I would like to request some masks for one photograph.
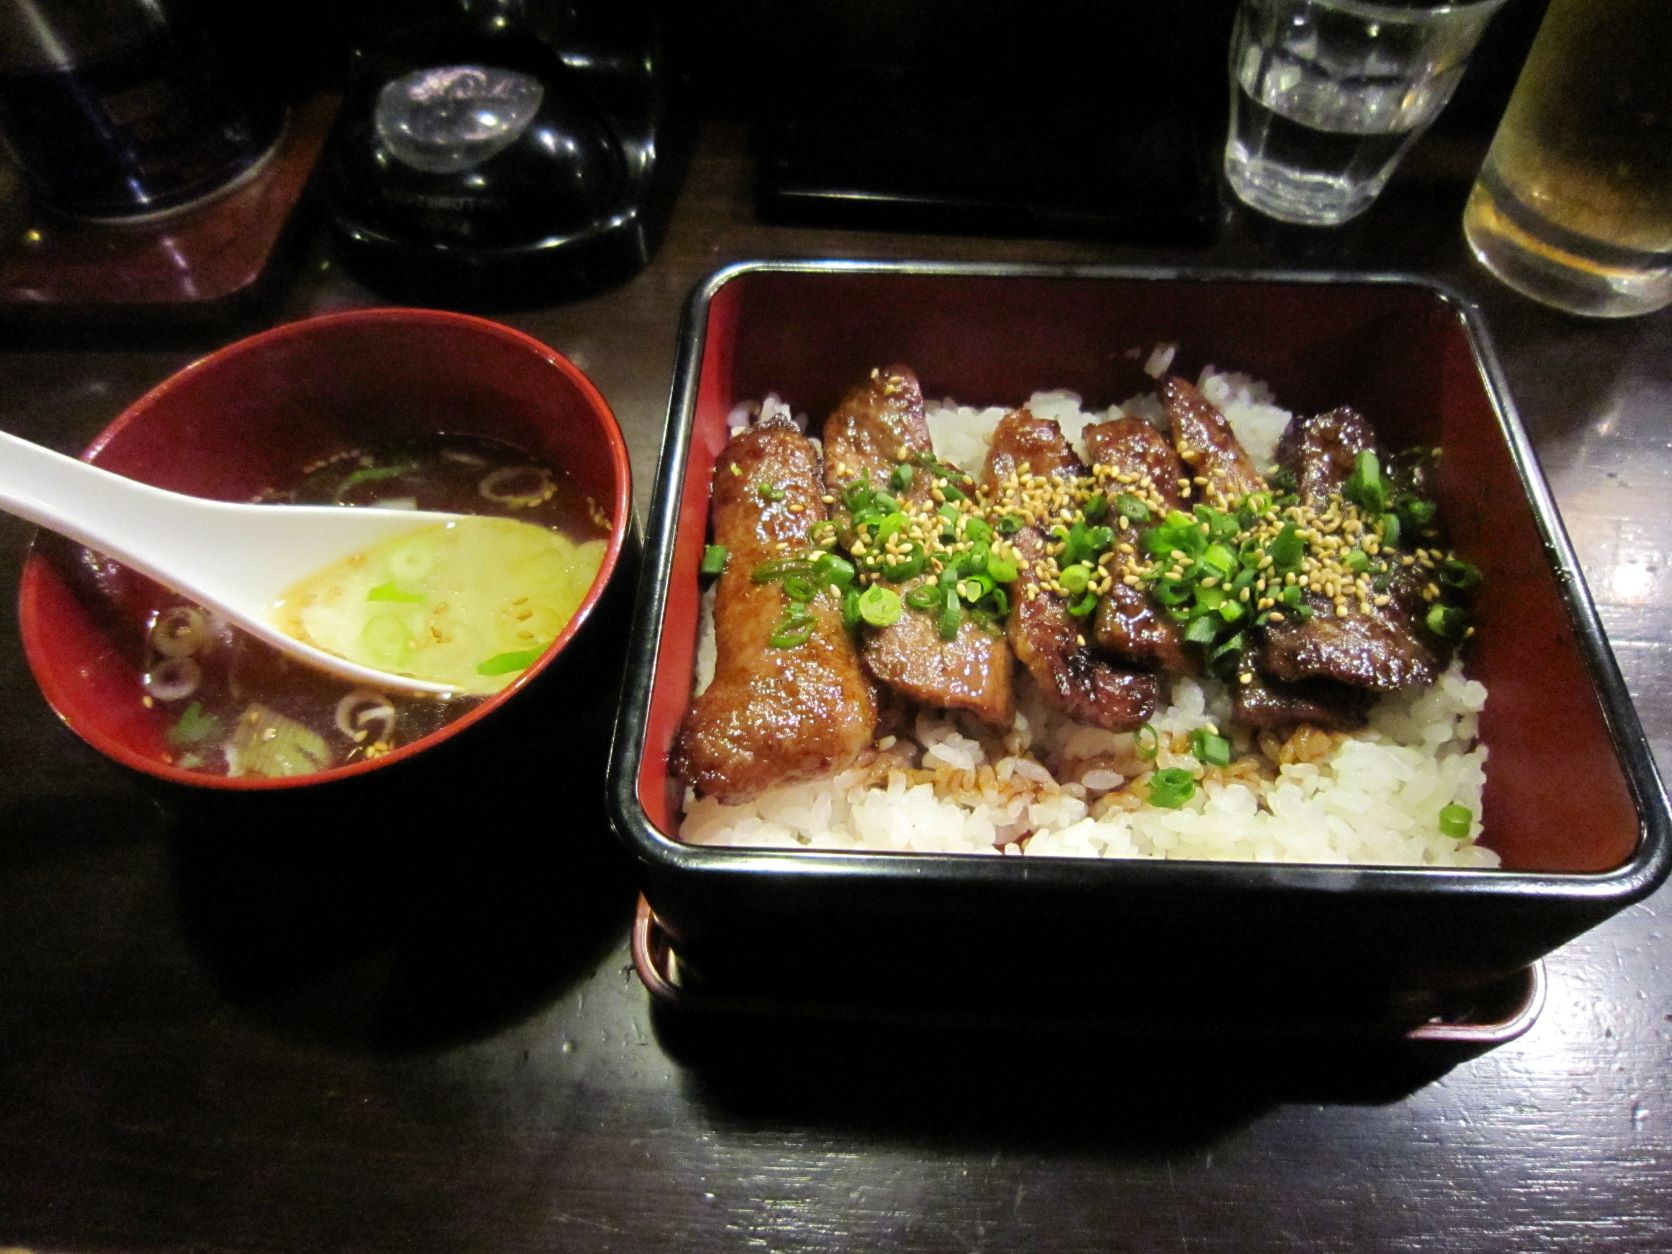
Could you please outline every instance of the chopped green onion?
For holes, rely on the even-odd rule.
[[[493,656],[478,664],[476,668],[477,673],[484,676],[494,676],[524,670],[535,662],[544,651],[545,645],[530,649],[501,653]]]
[[[1482,582],[1482,575],[1479,568],[1468,562],[1455,557],[1450,557],[1441,562],[1438,572],[1439,582],[1447,587],[1463,592],[1471,592]]]
[[[1371,558],[1362,548],[1354,548],[1347,553],[1343,560],[1345,566],[1352,572],[1356,574],[1363,573],[1371,567]]]
[[[1267,547],[1267,553],[1271,557],[1273,565],[1282,573],[1298,568],[1301,563],[1305,552],[1305,543],[1298,534],[1298,529],[1295,523],[1287,522]]]
[[[403,589],[393,580],[372,587],[366,594],[366,600],[372,602],[423,603],[426,599],[423,594]]]
[[[1127,519],[1131,524],[1143,524],[1150,521],[1152,514],[1146,503],[1136,495],[1129,493],[1122,493],[1115,496],[1114,507],[1120,517]]]
[[[837,554],[828,552],[820,555],[813,563],[812,576],[819,584],[845,588],[853,582],[856,577],[855,567],[849,561]]]
[[[905,514],[896,510],[888,513],[874,523],[874,541],[879,544],[884,543],[905,528],[910,521]]]
[[[855,629],[861,621],[860,603],[861,595],[859,588],[850,585],[843,593],[841,605],[842,618],[845,629],[851,631]]]
[[[1235,670],[1245,649],[1245,640],[1242,632],[1237,632],[1223,642],[1207,656],[1207,665],[1210,673],[1223,678]]]
[[[906,592],[904,602],[909,608],[920,611],[938,610],[942,603],[942,593],[940,587],[932,580],[917,585]]]
[[[1019,568],[1014,561],[1000,557],[995,554],[989,554],[986,566],[986,572],[996,583],[1008,583],[1013,582],[1019,577]]]
[[[1211,644],[1217,639],[1219,628],[1211,614],[1193,619],[1186,628],[1184,635],[1187,642],[1205,646]]]
[[[1095,493],[1086,500],[1081,510],[1082,516],[1089,522],[1097,522],[1107,514],[1109,507],[1109,501],[1104,493]]]
[[[893,492],[904,493],[910,488],[914,477],[914,467],[907,463],[899,463],[893,470],[889,478],[889,487]]]
[[[1197,505],[1192,512],[1200,524],[1207,528],[1207,534],[1212,541],[1224,541],[1236,535],[1240,529],[1240,523],[1235,515],[1204,505]]]
[[[842,492],[842,503],[851,513],[857,516],[868,511],[876,494],[876,490],[863,480],[856,480],[848,485]]]
[[[1099,599],[1096,591],[1088,590],[1076,601],[1069,605],[1068,611],[1072,617],[1081,618],[1088,616],[1095,610]]]
[[[436,558],[435,552],[428,546],[420,543],[404,544],[391,552],[387,560],[389,571],[396,580],[410,583],[420,579],[433,568]]]
[[[881,568],[881,573],[888,581],[897,583],[906,581],[922,573],[927,563],[927,554],[923,546],[914,541],[909,543],[908,556],[900,560],[885,558]]]
[[[769,502],[777,502],[785,499],[786,493],[782,488],[765,481],[756,484],[756,490],[761,500]]]
[[[817,595],[821,586],[810,575],[790,574],[782,582],[782,589],[785,597],[791,601],[805,604],[812,601]]]
[[[811,637],[814,626],[811,620],[793,620],[787,618],[780,621],[769,640],[769,644],[775,648],[795,648],[805,644]]]
[[[703,554],[700,567],[701,574],[711,576],[720,574],[724,571],[729,555],[729,550],[725,545],[706,545]]]
[[[407,628],[402,619],[390,612],[373,616],[362,627],[362,640],[376,662],[388,664],[398,664],[404,661],[411,644]]]
[[[1161,808],[1179,808],[1193,796],[1196,790],[1195,779],[1189,771],[1181,768],[1167,768],[1155,772],[1149,779],[1149,799],[1151,804]]]
[[[1395,507],[1404,522],[1414,533],[1421,533],[1431,526],[1437,517],[1438,508],[1434,502],[1413,496],[1406,495],[1397,501]]]
[[[416,463],[406,463],[382,467],[366,467],[358,469],[347,476],[335,491],[339,501],[345,492],[362,483],[379,481],[400,476],[416,469]]]
[[[1075,564],[1061,571],[1059,581],[1064,590],[1070,594],[1077,595],[1084,592],[1090,583],[1092,570],[1086,564]]]
[[[766,583],[781,580],[791,575],[811,576],[813,572],[813,565],[803,558],[795,557],[771,559],[751,570],[750,577],[753,583]]]
[[[948,588],[944,591],[942,604],[937,623],[937,631],[942,640],[949,641],[955,639],[963,617],[961,602],[954,588]]]
[[[1146,722],[1133,732],[1135,750],[1139,758],[1145,760],[1153,760],[1159,752],[1159,734],[1152,724]]]
[[[1231,746],[1229,741],[1206,728],[1197,728],[1191,734],[1192,753],[1195,757],[1206,764],[1221,767],[1229,765],[1231,758]]]
[[[1395,547],[1400,544],[1401,528],[1398,516],[1391,512],[1381,514],[1379,521],[1381,540],[1384,547]]]
[[[1173,580],[1164,578],[1156,581],[1151,588],[1152,595],[1165,606],[1171,608],[1184,605],[1192,596],[1191,584],[1185,580]]]
[[[873,585],[860,594],[858,601],[859,617],[873,627],[886,627],[898,621],[902,611],[900,597],[892,590],[879,585]]]
[[[1012,536],[1021,531],[1025,524],[1023,519],[1019,516],[1014,514],[1006,514],[997,521],[996,528],[1001,535]]]
[[[964,519],[962,526],[963,538],[972,542],[990,541],[993,533],[991,527],[981,518],[973,514]]]
[[[217,738],[220,734],[220,721],[212,715],[204,713],[200,702],[193,701],[166,734],[168,743],[177,747],[198,744]]]
[[[1444,835],[1460,840],[1467,839],[1473,820],[1473,813],[1469,808],[1458,804],[1448,804],[1439,811],[1438,820],[1439,829]]]
[[[1381,473],[1379,462],[1375,451],[1366,449],[1357,454],[1354,467],[1343,489],[1343,495],[1366,512],[1372,514],[1380,514],[1386,511],[1388,500],[1388,483]]]
[[[1185,556],[1193,558],[1200,555],[1207,546],[1207,538],[1194,518],[1180,511],[1175,510],[1169,512],[1163,523],[1146,531],[1143,536],[1145,549],[1154,557],[1169,557],[1173,551],[1182,552]]]
[[[239,762],[242,773],[273,777],[285,777],[311,773],[323,769],[332,755],[323,738],[299,722],[260,703],[252,703],[235,719],[226,746],[230,757]]]
[[[1445,639],[1452,640],[1462,639],[1469,625],[1468,614],[1459,608],[1442,605],[1434,605],[1429,610],[1425,618],[1425,623],[1429,631]]]

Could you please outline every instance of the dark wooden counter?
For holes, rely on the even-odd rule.
[[[485,807],[480,827],[443,846],[414,834],[414,864],[370,860],[354,836],[387,853],[402,841],[356,815],[328,841],[298,837],[293,859],[241,846],[238,830],[183,836],[133,779],[58,726],[28,677],[10,610],[0,623],[0,1245],[45,1250],[348,1250],[1118,1249],[1204,1252],[1667,1249],[1672,1243],[1672,899],[1664,891],[1550,957],[1548,1006],[1527,1036],[1477,1057],[1431,1065],[1356,1045],[1179,1041],[841,1025],[810,1031],[772,1022],[708,1031],[654,1013],[627,957],[632,888],[605,831],[564,831],[569,853],[530,852],[567,804],[520,815]],[[665,245],[651,268],[618,290],[580,302],[502,316],[571,355],[599,384],[627,429],[643,509],[659,443],[682,303],[695,281],[723,262],[758,256],[861,256],[1402,269],[1441,277],[1481,305],[1660,761],[1672,750],[1672,312],[1614,325],[1573,321],[1514,297],[1469,262],[1457,226],[1472,154],[1425,153],[1365,219],[1337,233],[1290,235],[1229,214],[1219,243],[1185,254],[1088,241],[1015,241],[762,226],[751,217],[740,137],[723,126],[706,133]],[[130,400],[234,331],[91,334],[0,341],[0,427],[75,451]],[[261,322],[373,301],[313,251]],[[14,588],[28,529],[0,518],[0,588]]]

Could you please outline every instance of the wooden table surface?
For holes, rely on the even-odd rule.
[[[59,726],[31,683],[9,612],[0,623],[0,1246],[37,1250],[343,1250],[1126,1249],[1152,1252],[1672,1249],[1672,899],[1664,890],[1550,956],[1548,1005],[1526,1036],[1451,1066],[1408,1066],[1375,1050],[1316,1041],[1263,1045],[838,1025],[818,1032],[770,1022],[702,1029],[653,1010],[626,950],[633,890],[606,831],[582,831],[584,878],[565,858],[520,865],[367,868],[348,825],[307,869],[245,857],[236,830],[186,839],[135,780]],[[685,295],[712,268],[742,258],[799,255],[1405,270],[1443,278],[1481,306],[1657,755],[1671,751],[1672,311],[1621,323],[1580,322],[1536,306],[1499,286],[1468,259],[1457,222],[1478,150],[1417,156],[1370,215],[1339,232],[1286,233],[1228,211],[1215,244],[1166,252],[1094,240],[1025,241],[766,226],[753,220],[742,137],[720,124],[704,131],[666,242],[648,271],[600,297],[500,316],[571,355],[606,393],[629,436],[642,512],[655,463]],[[0,427],[75,451],[130,400],[237,331],[11,336],[0,342]],[[377,300],[329,264],[317,240],[259,323]],[[14,587],[28,529],[0,518],[0,587]],[[491,813],[482,822],[537,832],[552,814]],[[448,899],[402,896],[446,877]]]

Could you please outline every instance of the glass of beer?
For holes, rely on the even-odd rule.
[[[1620,318],[1672,305],[1672,68],[1672,0],[1552,0],[1466,206],[1463,227],[1474,256],[1508,285],[1547,304],[1577,314]]]
[[[1232,106],[1223,166],[1228,183],[1243,203],[1282,221],[1323,226],[1339,224],[1366,210],[1379,195],[1402,157],[1440,113],[1454,90],[1483,31],[1504,0],[1241,0],[1230,55]]]

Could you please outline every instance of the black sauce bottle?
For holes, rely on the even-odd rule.
[[[354,49],[350,90],[326,162],[325,194],[338,248],[347,266],[371,285],[406,299],[445,300],[467,305],[558,298],[593,289],[634,272],[649,259],[638,209],[644,164],[596,99],[590,83],[529,26],[521,0],[441,0],[418,13],[406,5],[399,23],[382,23]]]

